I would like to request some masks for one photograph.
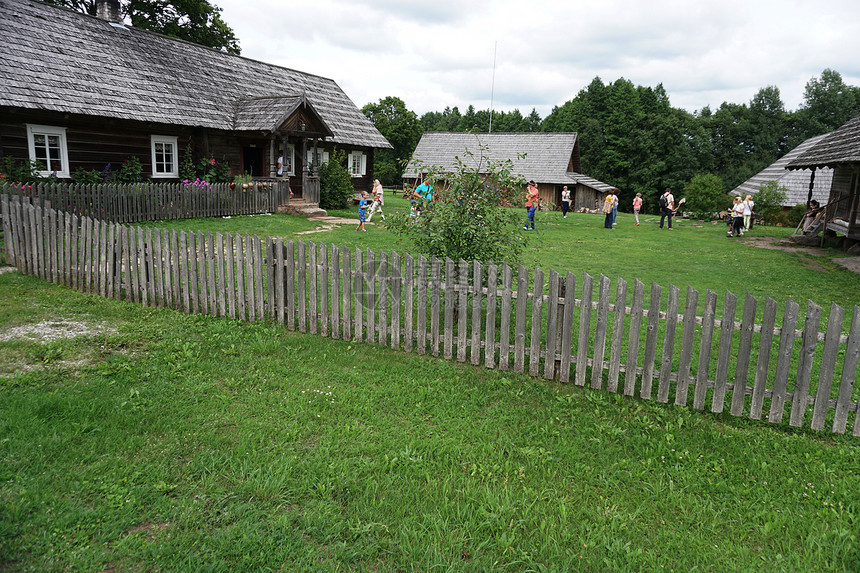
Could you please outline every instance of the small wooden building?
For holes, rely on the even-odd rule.
[[[144,175],[158,181],[176,181],[186,150],[190,148],[195,165],[206,158],[229,162],[231,175],[250,174],[256,178],[278,178],[276,164],[281,153],[284,158],[284,172],[296,197],[319,195],[318,164],[327,160],[335,146],[345,152],[356,190],[371,190],[374,151],[392,146],[333,80],[261,62],[135,28],[120,21],[117,0],[98,0],[98,18],[33,0],[0,0],[0,78],[0,155],[40,162],[44,174],[68,179],[77,169],[102,170],[110,163],[114,170],[132,155],[142,162]]]
[[[406,185],[413,185],[424,177],[431,166],[443,173],[455,171],[458,157],[467,166],[479,167],[488,162],[512,161],[514,172],[538,184],[541,200],[544,205],[550,204],[560,208],[562,188],[566,185],[571,192],[571,210],[575,211],[600,209],[606,194],[612,190],[612,186],[581,174],[579,147],[577,133],[472,133],[426,132],[422,137],[403,175]]]
[[[829,195],[824,212],[824,230],[830,230],[847,237],[842,246],[848,249],[855,246],[860,240],[860,177],[860,115],[824,137],[806,152],[788,164],[787,168],[792,170],[805,169],[817,170],[824,168],[834,169]]]
[[[829,196],[833,174],[833,170],[827,166],[816,169],[802,169],[788,170],[787,166],[793,161],[811,149],[828,134],[809,138],[772,164],[734,189],[730,194],[744,197],[757,193],[765,183],[774,182],[781,188],[785,190],[786,200],[783,204],[784,207],[792,207],[799,204],[806,205],[810,199],[816,200],[821,204],[826,204]]]

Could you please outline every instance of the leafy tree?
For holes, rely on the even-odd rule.
[[[335,148],[331,154],[328,162],[321,165],[319,170],[320,184],[320,207],[324,209],[341,209],[347,207],[349,199],[355,192],[349,172],[346,167],[346,152]]]
[[[807,82],[804,92],[804,103],[798,111],[798,123],[806,138],[832,131],[860,113],[860,88],[846,85],[840,73],[828,68],[823,71],[820,78],[814,77]]]
[[[715,174],[698,174],[692,177],[691,181],[684,187],[684,194],[687,200],[686,208],[695,218],[709,219],[714,218],[716,214],[725,209],[730,201],[723,188],[723,183]]]
[[[429,257],[448,258],[455,260],[517,263],[525,245],[525,237],[519,229],[522,222],[520,211],[508,207],[522,203],[521,193],[525,182],[522,177],[514,174],[512,161],[488,162],[485,149],[481,149],[478,161],[468,160],[469,165],[458,159],[456,168],[452,173],[438,174],[432,167],[427,179],[436,189],[432,207],[424,209],[416,220],[405,214],[390,215],[388,224],[395,232],[411,239],[417,251]]]
[[[222,9],[212,4],[207,0],[120,0],[122,15],[130,19],[132,26],[236,54],[242,52],[234,32],[221,18]],[[69,8],[87,14],[96,15],[96,0],[42,0],[48,3]]]
[[[754,207],[758,220],[765,224],[775,224],[783,210],[782,205],[786,202],[787,197],[785,188],[781,187],[774,181],[769,181],[763,185],[758,192],[753,195]]]
[[[385,185],[394,185],[400,182],[403,169],[414,151],[423,132],[420,121],[415,113],[407,109],[405,103],[399,98],[390,96],[380,100],[377,104],[369,103],[363,107],[362,111],[393,146],[394,150],[381,150],[374,154],[374,172],[379,180]]]

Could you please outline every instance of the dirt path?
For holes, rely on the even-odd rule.
[[[342,225],[359,225],[359,219],[332,217],[326,216],[324,217],[312,217],[307,220],[320,224],[313,230],[306,231],[295,233],[299,235],[311,234],[329,231],[337,228]],[[374,223],[368,223],[372,225]]]
[[[807,268],[824,272],[830,272],[825,268],[813,259],[829,256],[829,251],[821,248],[799,245],[789,240],[765,237],[751,237],[742,239],[742,242],[760,248],[785,251],[798,254]],[[832,262],[838,264],[855,273],[860,274],[860,257],[841,257],[839,258],[833,258]]]

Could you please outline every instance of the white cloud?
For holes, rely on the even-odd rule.
[[[841,73],[848,84],[860,85],[860,34],[855,33],[860,7],[855,0],[821,0],[813,5],[795,0],[704,0],[694,3],[660,0],[648,3],[626,0],[560,2],[556,0],[492,1],[315,0],[311,2],[290,0],[214,0],[239,39],[244,56],[335,79],[359,107],[387,96],[398,96],[418,114],[450,107],[488,109],[492,92],[494,109],[528,112],[535,107],[542,117],[573,97],[598,75],[606,84],[622,77],[638,85],[653,87],[662,82],[673,106],[695,111],[707,105],[716,108],[723,102],[747,103],[759,89],[772,85],[778,87],[788,110],[801,105],[805,83],[828,67]]]

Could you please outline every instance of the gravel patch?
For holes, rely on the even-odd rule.
[[[15,339],[26,339],[46,343],[61,339],[67,339],[76,337],[117,333],[116,329],[103,324],[98,324],[72,320],[50,320],[34,324],[17,326],[0,330],[0,341],[7,341]]]

